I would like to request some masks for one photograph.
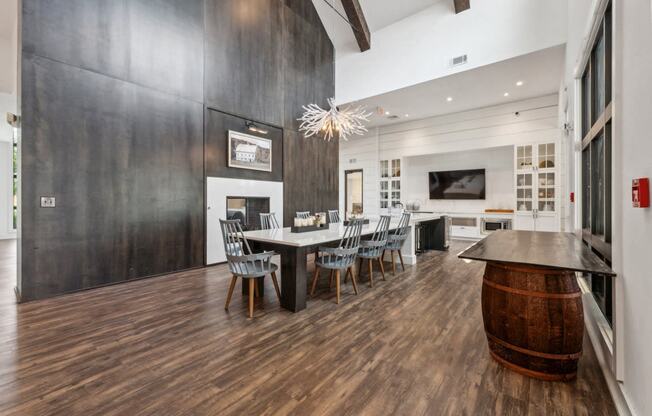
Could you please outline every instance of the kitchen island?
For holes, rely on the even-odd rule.
[[[531,377],[551,381],[571,380],[576,377],[578,361],[581,355],[584,330],[583,309],[580,289],[574,272],[582,272],[614,276],[614,272],[608,267],[578,238],[571,233],[518,231],[497,231],[459,254],[459,258],[487,262],[482,287],[482,309],[484,325],[491,356],[505,367]]]

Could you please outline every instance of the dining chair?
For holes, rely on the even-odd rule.
[[[369,278],[369,283],[372,288],[373,286],[373,261],[376,260],[379,264],[383,280],[386,280],[382,257],[385,251],[386,246],[388,242],[389,227],[391,219],[391,216],[387,215],[382,215],[370,240],[364,240],[360,242],[360,247],[358,253],[358,257],[360,260],[360,264],[358,268],[358,278],[360,278],[364,260],[368,260]]]
[[[327,269],[331,271],[330,275],[331,283],[334,276],[336,283],[336,303],[340,304],[340,281],[341,271],[346,270],[346,276],[350,276],[356,296],[358,291],[355,275],[352,271],[359,248],[362,228],[364,221],[363,219],[352,219],[347,226],[343,236],[338,247],[320,247],[319,251],[321,255],[316,261],[315,270],[312,281],[312,285],[310,295],[314,296],[321,269]]]
[[[339,210],[328,210],[329,222],[330,223],[340,223],[340,219]]]
[[[296,214],[296,218],[298,218],[305,219],[310,217],[310,212],[308,211],[297,211]]]
[[[260,213],[260,218],[261,226],[262,230],[277,229],[281,228],[276,218],[275,213]]]
[[[270,274],[274,285],[277,296],[280,302],[281,296],[276,276],[277,266],[271,262],[271,258],[276,254],[273,252],[253,253],[246,238],[243,233],[239,220],[224,220],[220,219],[220,225],[223,237],[224,245],[228,264],[232,277],[225,305],[225,310],[228,310],[236,282],[239,276],[243,281],[248,279],[248,301],[249,317],[253,319],[254,299],[254,295],[259,296],[259,290],[255,280]]]
[[[396,251],[398,253],[403,271],[405,271],[404,263],[401,250],[409,234],[411,213],[405,211],[401,216],[398,226],[393,233],[389,233],[387,243],[382,255],[382,261],[384,261],[385,256],[385,252],[389,250],[391,252],[392,270],[393,275],[395,275],[396,269],[395,260],[394,256]]]

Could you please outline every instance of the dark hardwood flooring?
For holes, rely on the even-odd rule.
[[[326,272],[322,275],[320,296],[309,301],[307,310],[294,314],[280,309],[269,278],[263,301],[256,304],[255,319],[247,319],[246,302],[236,295],[228,313],[223,310],[229,279],[225,266],[184,272],[18,305],[13,300],[15,244],[0,241],[0,415],[8,415],[360,415],[612,415],[616,413],[591,346],[586,339],[577,380],[565,384],[537,381],[506,370],[490,359],[482,326],[480,294],[483,263],[467,263],[455,257],[465,244],[456,242],[449,253],[434,252],[421,256],[419,265],[382,281],[378,274],[373,289],[360,283],[360,296],[354,296],[350,284],[343,287],[342,304],[334,304],[334,291],[328,294]]]

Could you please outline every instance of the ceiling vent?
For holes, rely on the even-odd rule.
[[[468,58],[466,54],[459,56],[453,58],[452,61],[451,66],[458,66],[466,64],[468,62]]]
[[[395,120],[401,118],[397,115],[391,115],[386,118],[390,120]]]

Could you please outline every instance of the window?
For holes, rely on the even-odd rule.
[[[611,32],[611,4],[607,8],[593,45],[592,50],[581,80],[582,96],[581,110],[582,139],[581,167],[582,195],[581,202],[582,236],[584,242],[610,266],[612,256],[611,241],[612,235],[611,208],[612,136],[611,81],[612,65]],[[590,285],[595,299],[609,322],[612,318],[611,289],[611,278],[600,276],[587,276],[587,281]]]

